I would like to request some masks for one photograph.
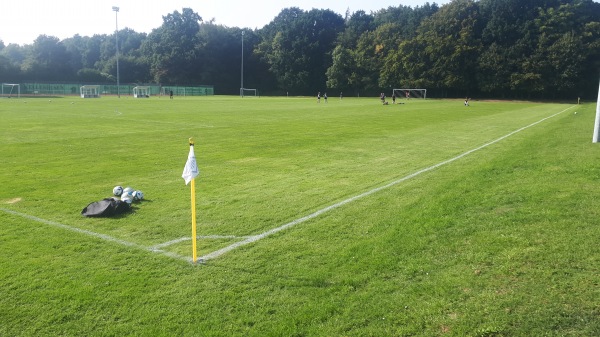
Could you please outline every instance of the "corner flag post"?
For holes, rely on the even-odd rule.
[[[192,260],[194,264],[197,262],[196,233],[196,218],[195,195],[195,177],[199,175],[199,171],[198,169],[194,152],[194,142],[193,138],[189,138],[190,151],[189,152],[187,161],[183,171],[182,177],[185,181],[186,185],[191,182],[191,203],[192,225],[192,248],[193,254]]]
[[[196,214],[195,191],[195,179],[192,179],[191,184],[191,205],[192,227],[192,258],[194,263],[196,263],[197,259],[197,234],[196,229],[197,225],[196,220]]]

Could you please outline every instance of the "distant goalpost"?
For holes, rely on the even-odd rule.
[[[137,86],[133,88],[133,92],[134,98],[149,98],[150,96],[150,87],[148,86]]]
[[[100,86],[98,85],[84,85],[80,87],[80,97],[83,98],[100,98],[100,94],[99,90]]]
[[[407,89],[393,89],[393,93],[397,98],[401,98],[403,97],[408,99],[413,98],[419,98],[426,99],[427,91],[427,89],[417,89],[409,88]]]
[[[599,87],[597,101],[596,113],[595,120],[593,138],[593,143],[599,143],[600,141],[600,84],[599,82]]]
[[[2,83],[0,97],[4,97],[9,98],[13,97],[14,94],[18,98],[20,98],[20,84]],[[16,91],[15,93],[15,89],[16,87]]]
[[[242,98],[247,96],[252,97],[260,97],[257,89],[241,88],[240,89],[240,97],[242,97]]]

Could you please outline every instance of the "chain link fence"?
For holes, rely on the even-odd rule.
[[[123,84],[118,87],[112,84],[74,83],[41,83],[36,82],[32,83],[20,83],[21,96],[79,96],[81,87],[85,85],[97,85],[99,95],[118,95],[133,96],[133,88],[140,86],[149,87],[149,96],[155,96],[164,95],[169,96],[172,90],[174,96],[210,96],[214,95],[214,87],[209,85],[189,86],[185,86],[173,85],[163,86],[156,84]]]

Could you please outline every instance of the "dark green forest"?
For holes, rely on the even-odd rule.
[[[530,99],[595,99],[600,75],[600,4],[588,0],[454,0],[443,6],[431,3],[415,7],[402,6],[390,7],[369,13],[358,11],[341,15],[327,9],[302,10],[294,7],[283,9],[271,22],[260,29],[229,27],[203,21],[202,14],[187,8],[163,16],[163,24],[148,33],[140,33],[127,28],[118,31],[119,51],[119,71],[121,83],[158,83],[164,85],[214,85],[216,94],[239,94],[243,49],[244,87],[259,89],[262,95],[314,95],[318,91],[330,91],[331,95],[366,96],[390,91],[394,88],[427,88],[429,97],[476,97]],[[105,35],[75,36],[62,40],[52,36],[40,35],[29,45],[5,44],[0,40],[0,82],[51,82],[116,83],[116,35]]]

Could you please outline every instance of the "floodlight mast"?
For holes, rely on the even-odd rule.
[[[119,56],[118,35],[118,17],[119,7],[113,5],[112,10],[115,11],[116,25],[115,37],[116,41],[116,56],[117,76],[117,94],[120,99],[120,88],[119,67]]]

